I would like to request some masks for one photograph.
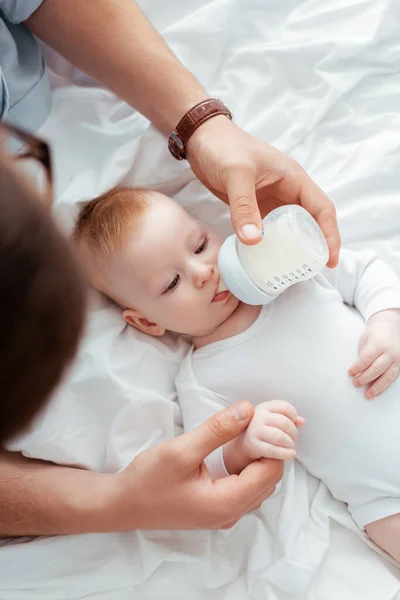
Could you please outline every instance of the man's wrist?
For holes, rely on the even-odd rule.
[[[212,145],[212,139],[225,135],[233,128],[238,127],[229,119],[223,115],[218,115],[202,124],[193,134],[186,145],[186,157],[190,163],[192,158],[199,155],[205,147],[208,147]]]
[[[121,488],[119,480],[115,474],[95,473],[91,473],[90,483],[89,481],[80,487],[79,494],[74,494],[70,501],[71,507],[75,514],[76,518],[76,526],[74,527],[77,533],[97,533],[121,531],[129,529],[123,521],[123,516],[120,511],[121,497]]]
[[[224,116],[227,119],[232,120],[232,114],[220,99],[212,98],[208,98],[195,105],[188,111],[184,115],[169,136],[168,147],[171,153],[176,159],[181,160],[187,157],[187,146],[192,136],[208,122],[220,116]]]

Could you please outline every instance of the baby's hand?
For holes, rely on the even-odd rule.
[[[301,417],[299,417],[295,408],[287,402],[279,400],[274,400],[260,404],[256,406],[254,415],[243,435],[243,441],[242,445],[244,453],[249,459],[254,460],[261,458],[271,458],[284,460],[295,458],[296,454],[295,449],[295,443],[297,436],[297,427],[303,425],[306,421]]]
[[[365,395],[369,400],[378,395],[391,385],[399,375],[400,369],[400,309],[380,311],[372,316],[368,321],[366,329],[360,340],[359,349],[359,357],[349,370],[349,374],[353,377],[353,382],[356,387],[367,385]]]
[[[224,446],[224,459],[227,470],[231,473],[239,472],[252,461],[262,458],[269,458],[285,460],[296,458],[295,443],[297,436],[297,428],[305,423],[304,419],[298,416],[296,409],[286,401],[275,400],[265,402],[256,406],[253,418],[244,432],[234,440]]]

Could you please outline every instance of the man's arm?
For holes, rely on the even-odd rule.
[[[251,420],[254,410],[248,402],[241,402],[219,413],[191,432],[154,447],[138,455],[125,470],[116,474],[101,474],[25,458],[18,454],[3,452],[0,456],[0,537],[119,531],[138,529],[211,529],[231,526],[243,515],[257,508],[274,490],[283,473],[282,461],[256,461],[247,467],[239,476],[233,475],[217,481],[212,480],[202,462],[206,456],[241,433]]]
[[[108,87],[149,119],[164,134],[169,134],[188,110],[209,96],[194,76],[177,59],[157,32],[132,0],[44,0],[41,7],[24,23],[31,31],[75,65]],[[204,185],[223,201],[229,203],[234,229],[244,243],[252,244],[261,240],[261,218],[278,204],[299,203],[314,216],[322,228],[330,250],[329,267],[336,266],[340,243],[335,210],[332,203],[296,162],[266,143],[248,134],[224,116],[218,116],[207,121],[194,132],[187,145],[187,158],[195,174]]]
[[[32,32],[83,71],[97,79],[149,119],[163,134],[169,134],[188,110],[209,96],[193,75],[180,63],[134,1],[129,0],[44,0],[43,5],[24,23]]]
[[[26,458],[16,453],[1,452],[0,457],[0,537],[82,533],[108,530],[107,502],[111,500],[113,475],[95,473],[73,468],[62,467],[41,461]]]

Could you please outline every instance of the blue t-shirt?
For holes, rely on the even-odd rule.
[[[44,61],[35,38],[22,23],[32,15],[44,0],[0,0],[0,119],[15,124],[32,131],[37,130],[44,121],[50,109],[51,103],[51,94]]]

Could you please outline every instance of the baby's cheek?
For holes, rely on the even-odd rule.
[[[181,308],[180,311],[181,317],[191,328],[195,327],[196,331],[207,325],[210,321],[210,313],[209,304],[207,305],[202,301],[195,297],[191,296],[187,300]]]
[[[181,322],[192,322],[198,315],[199,309],[196,300],[190,290],[186,289],[187,290],[182,289],[180,296],[177,300],[174,306],[174,316]]]

